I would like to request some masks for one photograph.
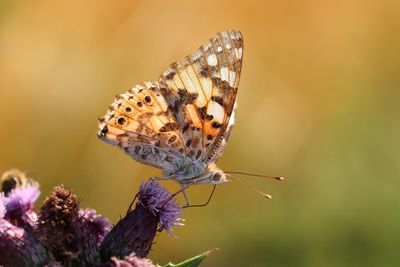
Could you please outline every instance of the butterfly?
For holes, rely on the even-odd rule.
[[[100,118],[98,137],[105,142],[117,146],[136,161],[162,169],[164,175],[163,179],[172,179],[182,185],[202,184],[218,184],[227,182],[226,174],[216,166],[216,161],[220,158],[230,135],[234,121],[236,105],[236,99],[242,66],[243,48],[243,36],[238,30],[227,30],[217,34],[193,53],[179,61],[172,63],[166,71],[161,74],[158,81],[141,83],[124,93],[116,96],[104,117]]]

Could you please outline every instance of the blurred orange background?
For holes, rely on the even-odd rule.
[[[178,239],[161,233],[149,257],[156,263],[177,262],[215,247],[221,248],[205,260],[203,266],[398,266],[400,243],[400,141],[400,1],[394,1],[230,1],[0,1],[0,172],[16,167],[28,172],[41,183],[42,201],[54,185],[63,183],[80,196],[82,207],[91,207],[115,221],[125,212],[141,181],[160,174],[159,170],[137,163],[117,149],[98,140],[96,136],[98,117],[103,115],[116,94],[124,92],[141,81],[154,80],[173,62],[192,52],[219,31],[231,28],[239,29],[243,33],[245,45],[243,69],[238,95],[239,107],[233,133],[219,165],[223,169],[286,176],[284,183],[247,177],[242,180],[274,195],[270,202],[235,181],[218,187],[210,205],[204,208],[187,209],[182,212],[186,226],[174,229]],[[203,203],[212,189],[208,186],[194,186],[188,192],[193,202]],[[165,182],[171,192],[179,187],[173,182]]]

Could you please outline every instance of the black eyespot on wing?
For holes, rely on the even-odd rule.
[[[119,117],[117,120],[117,124],[121,126],[125,125],[127,121],[126,120],[124,117]]]
[[[209,121],[213,120],[214,116],[213,118],[213,115],[211,115],[207,114],[206,116],[206,120]]]
[[[204,106],[205,107],[198,108],[198,111],[200,115],[201,119],[203,119],[203,121],[206,117],[207,116],[206,111],[206,107]]]
[[[212,125],[213,128],[217,128],[216,129],[221,127],[223,125],[217,122],[213,122]]]
[[[187,123],[186,123],[182,130],[182,133],[184,133],[189,129],[190,125]]]

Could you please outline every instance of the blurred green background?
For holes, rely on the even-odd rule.
[[[42,193],[41,202],[54,185],[62,183],[72,188],[80,197],[82,206],[94,208],[115,222],[125,212],[141,181],[151,176],[161,175],[158,170],[135,162],[115,148],[97,140],[97,117],[103,115],[114,96],[145,80],[153,80],[173,62],[192,52],[218,31],[230,28],[242,30],[245,42],[244,63],[238,96],[239,106],[235,129],[219,165],[223,169],[286,176],[284,183],[246,177],[245,182],[271,193],[274,198],[269,202],[237,182],[219,186],[210,205],[205,208],[183,210],[186,227],[174,229],[178,239],[161,233],[149,257],[156,262],[178,261],[215,247],[221,248],[206,260],[203,266],[400,266],[400,87],[400,1],[245,1],[171,1],[0,1],[0,172],[16,167],[28,172],[41,183]],[[203,202],[209,194],[210,186],[195,186],[188,191],[193,202]],[[174,182],[165,182],[171,192],[178,188]]]

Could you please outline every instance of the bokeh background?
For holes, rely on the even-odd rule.
[[[212,248],[221,248],[205,261],[203,266],[400,266],[400,232],[400,1],[394,1],[194,1],[23,1],[0,1],[0,172],[17,166],[41,182],[42,200],[56,184],[64,183],[80,196],[83,207],[91,207],[115,221],[125,212],[141,181],[161,173],[156,169],[138,164],[115,148],[100,141],[96,138],[97,117],[102,116],[117,93],[122,93],[142,80],[153,80],[173,62],[192,52],[218,31],[230,28],[241,29],[245,42],[244,62],[239,93],[239,107],[234,132],[219,164],[224,169],[286,176],[284,183],[243,176],[245,182],[273,194],[269,202],[237,182],[219,186],[210,205],[205,208],[183,210],[186,227],[174,229],[178,239],[161,233],[149,257],[156,262],[179,261]],[[207,186],[198,186],[188,190],[192,201],[200,203],[206,199],[211,188]],[[174,182],[165,182],[171,192],[178,188]]]

